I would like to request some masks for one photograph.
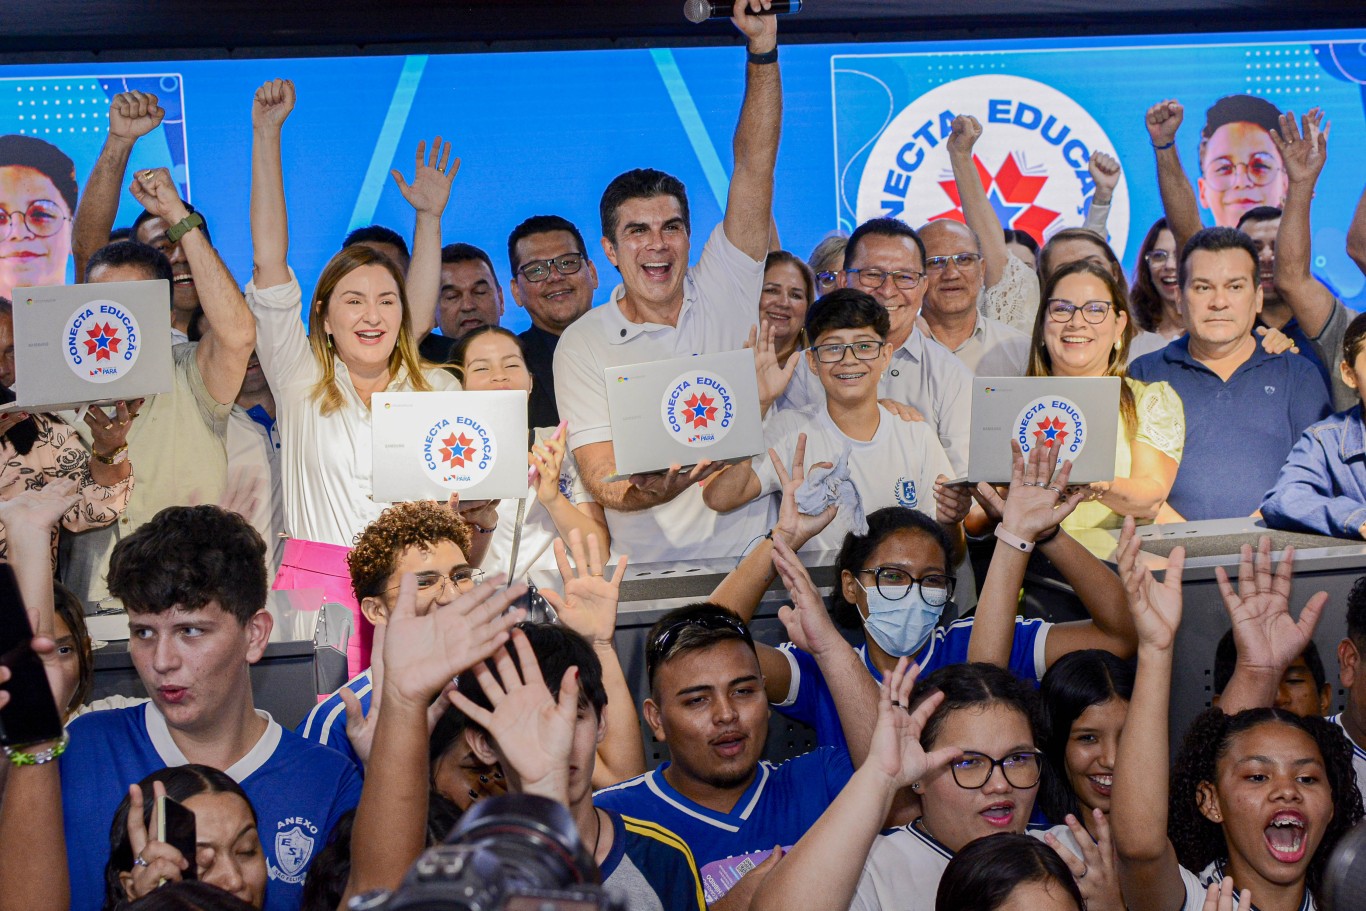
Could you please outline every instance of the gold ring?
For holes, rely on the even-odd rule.
[[[603,577],[604,575],[602,571],[590,571],[590,576],[599,577]]]
[[[102,428],[106,431],[109,431],[113,429],[114,425],[113,423],[108,423]]]

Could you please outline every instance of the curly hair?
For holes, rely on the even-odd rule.
[[[1201,784],[1216,782],[1218,761],[1226,755],[1230,741],[1237,735],[1264,723],[1280,723],[1303,731],[1314,740],[1322,756],[1332,796],[1333,814],[1305,874],[1309,893],[1318,892],[1330,856],[1339,839],[1363,817],[1362,798],[1355,779],[1351,746],[1338,726],[1317,717],[1301,717],[1277,708],[1255,708],[1230,716],[1215,707],[1200,714],[1189,727],[1173,766],[1169,800],[1168,835],[1180,863],[1189,870],[1200,871],[1212,863],[1226,864],[1229,853],[1222,826],[1207,819],[1198,807],[1198,789]]]
[[[396,503],[387,508],[358,535],[354,546],[347,556],[347,563],[357,601],[382,594],[387,581],[395,570],[401,554],[409,547],[428,549],[444,541],[454,542],[464,555],[470,552],[471,534],[469,527],[453,510],[433,501],[413,501]]]

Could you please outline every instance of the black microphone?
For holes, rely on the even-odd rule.
[[[710,19],[729,19],[733,16],[734,0],[686,0],[684,7],[684,16],[693,23],[701,23]],[[793,14],[800,12],[803,0],[773,0],[771,7],[766,10],[759,10],[758,15]]]

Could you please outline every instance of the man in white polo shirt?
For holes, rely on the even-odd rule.
[[[639,169],[620,175],[607,187],[600,204],[604,251],[623,278],[608,304],[588,312],[564,331],[554,357],[556,397],[584,483],[605,510],[615,551],[629,553],[635,563],[731,555],[768,528],[768,504],[756,503],[722,517],[707,508],[695,484],[709,474],[709,468],[609,483],[605,479],[616,472],[603,371],[610,367],[741,348],[756,318],[769,239],[774,170],[781,126],[782,92],[777,60],[776,18],[756,15],[761,0],[738,4],[733,22],[748,39],[746,89],[734,140],[735,161],[724,220],[711,234],[696,266],[688,268],[691,236],[686,194],[681,181],[659,171]]]

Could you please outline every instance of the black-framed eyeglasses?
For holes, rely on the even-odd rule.
[[[668,657],[681,633],[690,628],[694,628],[712,631],[725,630],[732,631],[752,645],[753,639],[745,623],[736,617],[717,612],[698,615],[682,616],[656,630],[647,643],[646,650],[647,674],[651,677],[659,663]]]
[[[908,270],[890,272],[874,268],[866,269],[845,269],[846,274],[855,277],[861,287],[870,290],[877,290],[890,278],[896,288],[903,290],[910,290],[916,288],[925,276],[924,272]]]
[[[1074,313],[1080,310],[1082,314],[1084,321],[1090,324],[1098,324],[1102,323],[1113,306],[1111,302],[1098,300],[1085,302],[1079,305],[1071,301],[1063,299],[1050,299],[1047,303],[1048,316],[1054,321],[1060,323],[1066,323],[1070,321]]]
[[[1145,254],[1144,259],[1150,265],[1156,267],[1160,267],[1166,264],[1174,255],[1172,252],[1164,250],[1152,250]]]
[[[550,277],[552,268],[563,276],[575,274],[582,269],[586,257],[582,253],[570,253],[558,257],[547,259],[530,261],[519,267],[518,272],[528,281],[534,283],[545,281]]]
[[[875,586],[881,595],[891,601],[901,600],[909,594],[913,586],[919,584],[921,591],[921,595],[927,605],[938,607],[943,606],[952,596],[956,582],[953,576],[941,573],[930,573],[920,577],[915,576],[900,567],[892,566],[882,566],[858,570],[859,575],[870,574],[874,575]]]
[[[972,790],[980,789],[988,783],[995,769],[999,767],[1008,784],[1016,788],[1030,788],[1039,783],[1042,766],[1042,753],[1038,750],[1024,750],[1011,753],[999,760],[982,753],[969,751],[964,752],[961,757],[949,766],[956,784],[962,788]]]
[[[982,260],[982,253],[964,252],[959,254],[928,257],[925,261],[926,272],[942,272],[948,265],[950,261],[961,271],[972,267]]]
[[[0,235],[7,235],[16,223],[23,225],[35,236],[44,237],[55,235],[69,216],[64,215],[59,205],[54,201],[43,199],[31,202],[24,212],[16,212],[0,209]]]
[[[466,565],[462,565],[453,568],[448,574],[432,571],[424,571],[415,573],[418,591],[426,592],[449,583],[459,592],[469,591],[485,580],[485,574],[483,570]],[[399,584],[384,589],[388,591],[398,590]]]
[[[837,285],[838,279],[837,273],[832,271],[823,271],[815,274],[815,279],[818,290],[823,293],[832,289]]]
[[[885,342],[866,341],[854,343],[832,343],[813,346],[807,349],[815,353],[817,361],[821,363],[837,363],[844,359],[845,350],[851,351],[857,360],[866,361],[873,360],[878,357]]]

